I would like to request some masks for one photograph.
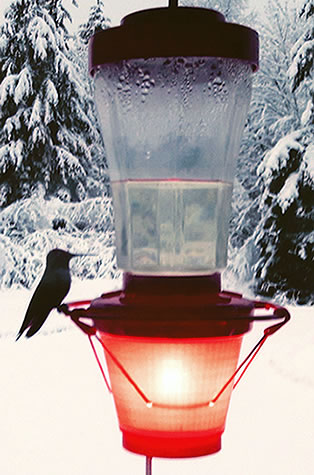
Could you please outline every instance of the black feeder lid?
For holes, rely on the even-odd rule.
[[[107,29],[97,33],[91,37],[89,45],[89,70],[92,76],[99,65],[128,59],[160,57],[221,57],[238,59],[251,64],[253,72],[258,69],[258,35],[255,30],[241,25],[226,22],[224,16],[219,12],[205,8],[183,7],[172,8],[168,7],[139,11],[126,16],[121,22],[120,26]]]

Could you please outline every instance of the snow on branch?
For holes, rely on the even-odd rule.
[[[60,169],[63,175],[66,169],[70,176],[75,176],[79,174],[80,176],[84,175],[85,177],[86,173],[79,161],[79,159],[70,152],[64,148],[56,145],[57,155],[57,161]]]
[[[286,166],[287,162],[289,159],[289,154],[290,150],[303,151],[303,146],[297,141],[300,137],[300,131],[296,131],[286,136],[279,140],[277,144],[266,154],[262,162],[257,169],[257,173],[260,177],[262,174],[265,178],[269,178],[272,175],[273,171],[278,171],[282,168]]]
[[[298,190],[299,172],[295,172],[290,174],[284,185],[280,191],[277,198],[277,202],[281,208],[283,214],[287,210],[292,202],[297,198],[299,193]]]
[[[32,92],[32,79],[31,74],[28,68],[29,67],[24,67],[21,71],[18,76],[18,80],[14,93],[14,101],[17,105],[18,104],[24,99],[28,97]]]
[[[46,131],[42,124],[37,124],[34,128],[32,132],[31,139],[32,144],[33,144],[40,143],[38,142],[44,143],[47,136]]]
[[[7,118],[3,127],[3,131],[6,135],[7,139],[10,140],[12,139],[12,132],[16,131],[16,132],[20,130],[21,124],[21,113],[18,112],[18,113],[13,116]]]
[[[288,76],[290,80],[295,82],[296,78],[300,71],[306,68],[306,63],[313,64],[314,50],[314,39],[309,39],[302,44],[295,53],[294,58],[288,70]]]
[[[314,105],[312,99],[309,99],[305,108],[302,114],[301,118],[301,122],[302,126],[307,126],[305,125],[310,124],[311,119],[314,115],[314,110],[313,112]]]
[[[3,106],[6,101],[7,101],[8,97],[12,97],[14,93],[15,87],[18,80],[18,75],[16,74],[8,74],[3,80],[0,86],[0,106]]]
[[[58,74],[66,74],[71,81],[72,81],[75,76],[75,73],[74,64],[70,59],[66,57],[67,56],[60,51],[59,50],[59,54],[56,60],[56,70]]]
[[[90,151],[87,145],[85,140],[64,127],[60,127],[57,133],[57,138],[59,142],[63,144],[63,146],[76,152],[80,155],[83,153],[84,156],[90,158]]]
[[[306,175],[307,175],[314,184],[314,145],[310,144],[307,148],[303,158],[302,169],[304,166],[304,171]]]
[[[0,52],[2,52],[2,54],[7,46],[8,42],[8,41],[6,36],[4,33],[0,35]]]
[[[23,156],[24,145],[23,141],[19,139],[15,143],[15,149],[14,151],[16,159],[16,166],[19,168],[22,162]]]
[[[289,114],[282,117],[280,117],[272,123],[269,127],[270,132],[274,135],[276,134],[278,138],[278,136],[283,134],[290,130],[291,130],[291,126],[294,122],[295,118],[293,114]]]
[[[10,157],[10,151],[11,147],[10,144],[6,144],[1,147],[0,148],[0,169],[1,173],[5,173],[7,169],[9,163],[11,162]]]
[[[48,54],[48,49],[56,49],[56,44],[55,35],[50,26],[40,17],[36,16],[30,22],[27,29],[27,34],[33,47],[35,59],[40,59],[45,60]]]
[[[39,125],[42,121],[41,115],[42,105],[41,101],[38,96],[37,96],[34,102],[30,119],[28,125],[28,130],[29,130],[37,125]]]
[[[54,105],[56,106],[58,102],[58,97],[59,99],[58,93],[53,82],[48,78],[47,79],[45,83],[45,87],[46,91],[45,92],[46,98],[49,103]]]
[[[0,148],[0,169],[2,173],[6,172],[9,165],[13,165],[17,167],[21,164],[23,156],[23,149],[24,145],[22,139],[15,142],[11,141],[10,143],[6,144]]]

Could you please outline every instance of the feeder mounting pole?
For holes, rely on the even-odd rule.
[[[174,8],[178,7],[178,0],[169,0],[169,6],[170,8]]]
[[[152,457],[146,456],[146,475],[152,475]]]

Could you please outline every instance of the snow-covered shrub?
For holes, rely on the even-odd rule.
[[[39,197],[17,201],[0,212],[0,287],[23,286],[29,288],[33,286],[35,281],[43,272],[46,254],[52,249],[58,247],[74,253],[84,253],[93,255],[74,259],[71,263],[71,271],[73,276],[86,279],[106,277],[113,278],[119,274],[116,265],[114,239],[112,202],[110,198],[95,198],[76,203],[66,203],[57,198],[48,200]]]

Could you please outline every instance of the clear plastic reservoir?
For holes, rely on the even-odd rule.
[[[112,183],[115,210],[120,219],[116,221],[116,238],[118,266],[124,270],[141,273],[156,274],[200,274],[222,269],[226,266],[228,233],[232,187],[230,183],[218,181],[162,180],[132,180]]]
[[[174,274],[188,274],[211,273],[226,267],[227,248],[232,188],[240,142],[250,100],[252,68],[248,62],[230,58],[204,57],[170,57],[124,60],[99,66],[95,73],[95,97],[106,150],[113,193],[116,233],[118,266],[124,270],[135,273]]]

